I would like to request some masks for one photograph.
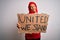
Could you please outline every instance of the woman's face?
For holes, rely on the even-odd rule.
[[[33,4],[32,5],[31,3],[30,8],[33,12],[36,12],[36,6]]]

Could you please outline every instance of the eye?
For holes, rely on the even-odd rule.
[[[31,8],[33,8],[32,6]]]
[[[31,5],[30,8],[33,8]]]

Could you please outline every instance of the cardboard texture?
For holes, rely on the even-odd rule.
[[[49,15],[45,14],[41,14],[43,13],[39,14],[17,14],[18,18],[18,22],[20,26],[19,27],[18,32],[21,33],[36,33],[41,32],[39,33],[43,32],[41,33],[46,33],[48,22]]]

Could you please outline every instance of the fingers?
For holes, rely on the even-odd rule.
[[[17,27],[19,30],[20,26],[19,28],[20,24],[18,23],[17,22]]]

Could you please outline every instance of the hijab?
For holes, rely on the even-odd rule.
[[[36,13],[38,13],[37,6],[35,2],[29,2],[28,8],[29,12],[29,14],[34,14],[34,12],[30,9],[30,5],[33,4],[35,5],[36,9]]]

